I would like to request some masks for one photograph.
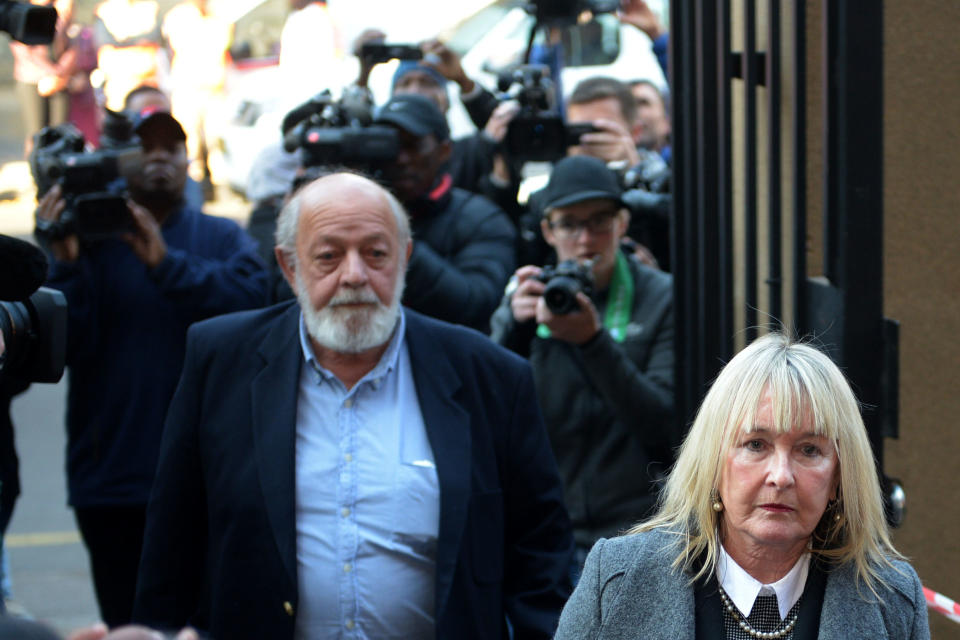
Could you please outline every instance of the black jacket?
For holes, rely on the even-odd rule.
[[[403,304],[411,309],[442,320],[468,326],[486,332],[491,314],[496,308],[514,266],[516,231],[506,214],[494,204],[481,196],[450,186],[450,178],[445,176],[431,196],[406,205],[410,214],[414,245],[408,267]]]
[[[491,321],[493,340],[531,359],[538,397],[564,485],[564,491],[578,546],[590,546],[600,537],[611,537],[644,517],[653,504],[659,480],[672,460],[672,448],[680,444],[681,435],[674,419],[674,377],[672,277],[644,266],[631,257],[630,264],[635,286],[634,301],[625,341],[617,344],[605,329],[584,346],[535,336],[535,322],[515,323],[507,296]],[[606,305],[605,292],[593,299],[602,319]]]

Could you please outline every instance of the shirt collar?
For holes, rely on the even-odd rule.
[[[800,598],[803,592],[809,570],[810,552],[803,553],[792,568],[783,578],[772,584],[764,584],[754,578],[735,562],[722,546],[718,566],[718,579],[722,588],[744,617],[748,616],[758,595],[776,594],[781,620],[785,619],[790,610]]]
[[[355,388],[367,380],[376,380],[382,378],[393,371],[397,365],[401,348],[403,344],[405,332],[405,315],[401,307],[396,326],[386,349],[375,367],[360,379]],[[299,334],[301,349],[307,364],[320,378],[316,382],[326,381],[331,383],[340,382],[333,373],[321,366],[316,359],[305,323],[302,311],[299,320]]]

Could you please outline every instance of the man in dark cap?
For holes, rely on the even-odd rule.
[[[377,114],[376,122],[397,128],[401,150],[396,160],[385,169],[384,175],[390,189],[409,212],[414,239],[413,252],[410,259],[403,302],[408,307],[434,317],[485,331],[514,265],[516,231],[508,217],[494,204],[483,197],[455,187],[449,174],[443,168],[451,153],[449,129],[443,115],[430,99],[418,94],[401,94],[393,97]]]
[[[671,276],[643,265],[619,247],[630,220],[617,179],[601,160],[587,156],[570,156],[556,164],[544,193],[545,211],[540,227],[546,240],[556,251],[560,269],[569,268],[583,284],[551,295],[549,305],[544,291],[557,285],[540,266],[526,265],[517,270],[500,307],[491,321],[493,339],[531,360],[538,396],[563,481],[566,501],[574,529],[578,558],[572,572],[577,575],[590,547],[600,537],[611,537],[644,517],[654,502],[658,480],[671,461],[671,449],[681,441],[673,415],[673,317]]]
[[[107,218],[101,210],[72,211],[79,226],[61,220],[67,203],[59,186],[52,187],[40,200],[37,211],[38,227],[46,230],[46,245],[53,258],[47,286],[61,290],[68,300],[67,366],[70,372],[67,414],[68,448],[67,454],[68,498],[91,559],[91,568],[102,619],[112,627],[130,621],[147,504],[157,458],[164,419],[183,364],[187,326],[196,321],[228,312],[261,306],[266,300],[266,274],[253,242],[234,221],[205,215],[182,202],[188,162],[183,129],[169,113],[147,110],[133,114],[134,128],[142,143],[142,163],[127,179],[130,198]],[[91,220],[101,222],[96,234],[85,233]]]

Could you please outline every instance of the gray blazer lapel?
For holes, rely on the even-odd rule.
[[[436,568],[435,618],[440,619],[448,598],[459,554],[471,489],[471,434],[470,415],[455,399],[454,394],[461,386],[461,378],[443,350],[430,340],[429,330],[414,313],[405,312],[407,324],[406,337],[421,412],[436,463],[440,492],[440,516]]]
[[[874,597],[866,587],[861,588],[862,593],[857,589],[852,566],[845,566],[829,573],[827,579],[818,637],[822,640],[830,640],[848,638],[870,638],[876,640],[888,638],[887,630],[878,603],[873,601]]]
[[[264,361],[264,367],[254,379],[251,390],[252,422],[254,451],[265,507],[283,563],[293,584],[297,585],[295,502],[295,429],[300,370],[303,359],[298,338],[299,307],[295,305],[286,313],[280,317],[259,348],[259,352]]]

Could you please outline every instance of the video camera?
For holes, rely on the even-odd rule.
[[[534,15],[538,24],[550,26],[558,26],[575,24],[582,13],[587,12],[594,14],[616,12],[620,7],[620,0],[535,0],[524,6],[528,13]]]
[[[132,122],[125,113],[108,111],[103,124],[101,148],[93,151],[86,150],[83,135],[71,124],[44,128],[34,136],[34,149],[29,157],[31,171],[40,197],[56,184],[61,185],[66,206],[57,223],[37,219],[36,235],[43,240],[54,240],[75,234],[83,241],[94,241],[131,228],[132,219],[126,203],[126,179],[141,167],[142,153],[138,138],[134,135]]]
[[[304,168],[342,165],[377,176],[382,170],[384,163],[394,160],[399,152],[399,141],[397,131],[391,127],[371,124],[373,120],[373,107],[366,92],[345,90],[340,100],[334,100],[330,91],[326,90],[287,113],[282,124],[284,149],[289,152],[300,149],[302,154],[301,163]]]
[[[14,39],[25,44],[31,45],[48,44],[53,40],[58,16],[56,10],[52,7],[39,6],[28,3],[11,0],[0,0],[0,31],[6,32]]]
[[[548,265],[543,267],[541,272],[537,279],[546,284],[542,297],[548,309],[556,315],[565,315],[575,311],[580,308],[576,298],[578,292],[582,292],[589,296],[593,294],[594,280],[591,260],[581,263],[575,260],[565,260],[554,266]]]
[[[25,382],[58,382],[64,369],[66,348],[66,299],[60,291],[40,287],[46,276],[47,261],[42,252],[30,243],[7,236],[0,236],[0,273],[5,274],[0,286],[0,325],[4,346],[0,360],[0,380],[10,378]]]
[[[504,140],[504,146],[508,158],[517,163],[532,162],[553,162],[566,156],[568,147],[577,145],[582,134],[597,131],[591,123],[566,124],[556,105],[555,85],[546,77],[547,67],[542,65],[522,65],[510,73],[502,74],[498,79],[498,88],[507,98],[516,100],[521,108],[510,122]]]

